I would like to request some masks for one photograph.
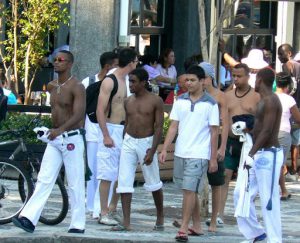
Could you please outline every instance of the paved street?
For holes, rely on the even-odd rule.
[[[177,230],[172,224],[173,220],[180,217],[181,197],[180,191],[175,188],[173,183],[165,183],[164,192],[166,213],[165,224],[165,232],[156,232],[152,230],[155,222],[155,212],[151,194],[145,192],[141,186],[137,187],[133,198],[132,211],[132,216],[133,230],[126,233],[119,233],[111,232],[109,227],[100,225],[87,214],[86,234],[82,235],[68,234],[67,232],[70,219],[70,213],[67,217],[61,224],[54,226],[47,226],[39,223],[33,234],[27,233],[13,226],[12,224],[0,225],[0,243],[17,242],[37,242],[41,243],[54,242],[144,242],[175,242],[174,238],[176,234]],[[300,233],[299,229],[300,221],[300,182],[287,182],[288,188],[292,195],[290,200],[282,202],[282,217],[284,242],[300,242]],[[234,208],[232,198],[232,192],[235,184],[233,181],[230,186],[230,194],[226,209],[228,216],[226,217],[227,223],[223,228],[219,228],[219,232],[215,234],[211,234],[207,232],[207,227],[203,222],[203,228],[205,232],[205,236],[195,237],[189,237],[189,242],[216,242],[229,243],[240,242],[244,240],[237,227],[233,215]],[[259,200],[257,200],[257,205],[259,209]]]

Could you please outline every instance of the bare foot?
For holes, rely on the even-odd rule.
[[[210,224],[209,229],[208,227],[208,232],[211,232],[216,233],[217,232],[216,225]]]

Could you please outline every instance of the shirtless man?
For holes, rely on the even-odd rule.
[[[112,230],[121,231],[130,229],[130,215],[132,194],[134,190],[133,186],[137,164],[140,162],[145,181],[144,188],[148,191],[152,193],[157,212],[157,218],[154,230],[164,230],[163,201],[162,183],[160,179],[158,161],[156,151],[162,135],[163,127],[163,102],[161,98],[151,93],[146,90],[146,85],[148,78],[148,72],[141,68],[139,68],[132,71],[129,75],[129,86],[130,90],[133,95],[126,99],[124,104],[126,113],[125,128],[125,135],[121,153],[117,192],[121,194],[122,207],[123,211],[123,224],[112,228]]]
[[[233,122],[232,118],[239,120],[239,115],[246,115],[251,117],[255,115],[257,103],[259,102],[260,98],[259,94],[255,92],[253,88],[248,84],[249,74],[249,67],[245,64],[237,64],[232,71],[232,75],[234,83],[236,88],[225,93],[228,109],[229,127],[230,129]],[[238,168],[239,164],[241,150],[242,144],[236,136],[232,132],[229,128],[224,162],[225,170],[225,183],[222,188],[221,197],[221,202],[219,215],[224,221],[224,210],[227,198],[229,183],[232,177],[233,172]]]
[[[85,111],[85,90],[83,85],[71,75],[71,70],[74,58],[71,52],[67,51],[59,51],[54,61],[54,70],[58,75],[58,79],[53,81],[48,84],[47,88],[51,95],[50,99],[53,128],[48,131],[48,139],[50,140],[45,151],[34,193],[20,214],[19,218],[13,218],[13,223],[17,226],[28,232],[32,233],[34,230],[44,206],[51,192],[56,179],[62,165],[64,163],[66,175],[67,175],[70,200],[71,204],[71,221],[68,232],[71,233],[84,233],[85,227],[85,196],[84,173],[84,142],[82,136],[83,132],[82,128],[84,123]]]
[[[129,48],[125,48],[120,51],[119,58],[119,66],[113,73],[118,81],[118,89],[111,102],[111,110],[109,104],[109,99],[114,87],[114,82],[111,77],[106,77],[101,85],[98,101],[97,114],[98,122],[103,135],[103,142],[100,141],[97,155],[98,161],[98,168],[97,179],[101,180],[100,185],[100,199],[101,213],[98,222],[102,224],[111,225],[119,224],[115,216],[118,198],[114,187],[114,192],[109,207],[108,204],[108,198],[111,182],[117,181],[118,175],[120,154],[123,138],[123,132],[125,120],[125,116],[124,101],[128,94],[126,83],[126,77],[131,71],[135,69],[138,62],[137,55],[135,51]]]
[[[221,199],[221,191],[222,187],[225,183],[224,172],[224,162],[225,152],[228,134],[228,111],[227,102],[225,96],[223,92],[216,88],[215,72],[214,67],[211,63],[203,62],[198,65],[203,68],[206,77],[204,83],[205,90],[217,101],[220,113],[220,121],[222,127],[221,132],[221,138],[219,142],[220,145],[217,152],[218,166],[218,171],[214,173],[207,173],[209,183],[212,189],[212,213],[211,220],[206,221],[206,223],[209,227],[208,232],[216,232],[217,225],[220,227],[224,225],[222,219],[217,217],[219,212]]]
[[[281,243],[282,241],[280,206],[279,183],[280,172],[283,161],[283,150],[280,146],[278,140],[278,136],[280,125],[282,110],[281,104],[277,95],[272,92],[272,87],[275,76],[274,72],[270,69],[261,69],[258,73],[255,85],[255,89],[261,96],[261,100],[258,104],[254,127],[251,133],[253,134],[253,145],[245,161],[245,165],[250,167],[249,188],[250,198],[250,215],[248,218],[240,217],[237,218],[239,229],[248,241],[246,242],[254,242],[268,238],[267,241],[274,243]],[[264,229],[259,223],[256,216],[254,198],[259,192],[264,223],[266,230],[266,235]]]

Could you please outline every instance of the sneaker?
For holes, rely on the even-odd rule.
[[[216,225],[218,228],[222,228],[224,225],[224,224],[223,220],[219,217],[217,217],[216,224]],[[206,225],[209,226],[210,226],[211,219],[207,219],[209,220],[206,220]]]
[[[107,215],[101,215],[98,221],[99,224],[102,224],[112,226],[118,225],[118,222],[109,214],[105,214]]]
[[[253,242],[256,242],[265,240],[267,237],[267,236],[264,232],[263,234],[256,237]]]
[[[12,221],[15,226],[20,228],[27,232],[32,233],[34,232],[35,228],[35,227],[30,220],[25,217],[19,217],[21,218],[15,217],[11,219],[13,220]]]
[[[285,180],[288,182],[297,182],[298,180],[298,176],[299,178],[298,174],[294,174],[288,173],[285,175]]]
[[[72,228],[68,230],[68,233],[78,233],[82,234],[86,231],[84,229],[80,229]]]
[[[119,223],[122,223],[122,217],[119,212],[115,211],[111,211],[113,212],[109,212],[110,216]]]

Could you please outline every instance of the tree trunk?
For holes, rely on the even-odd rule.
[[[12,4],[13,10],[13,26],[14,44],[14,55],[13,59],[14,65],[14,74],[15,88],[17,93],[19,93],[18,75],[18,61],[17,57],[18,45],[17,35],[18,36],[17,32],[18,18],[18,0],[14,0],[14,3]]]
[[[29,73],[29,58],[31,51],[31,44],[29,43],[26,51],[25,62],[25,73],[24,78],[25,94],[25,99],[24,104],[27,105],[30,99],[30,94],[31,90],[30,90]]]
[[[205,7],[204,0],[198,0],[199,21],[200,31],[200,47],[203,58],[204,61],[208,61],[208,60],[209,54],[208,56],[207,38],[206,24],[205,15]]]

